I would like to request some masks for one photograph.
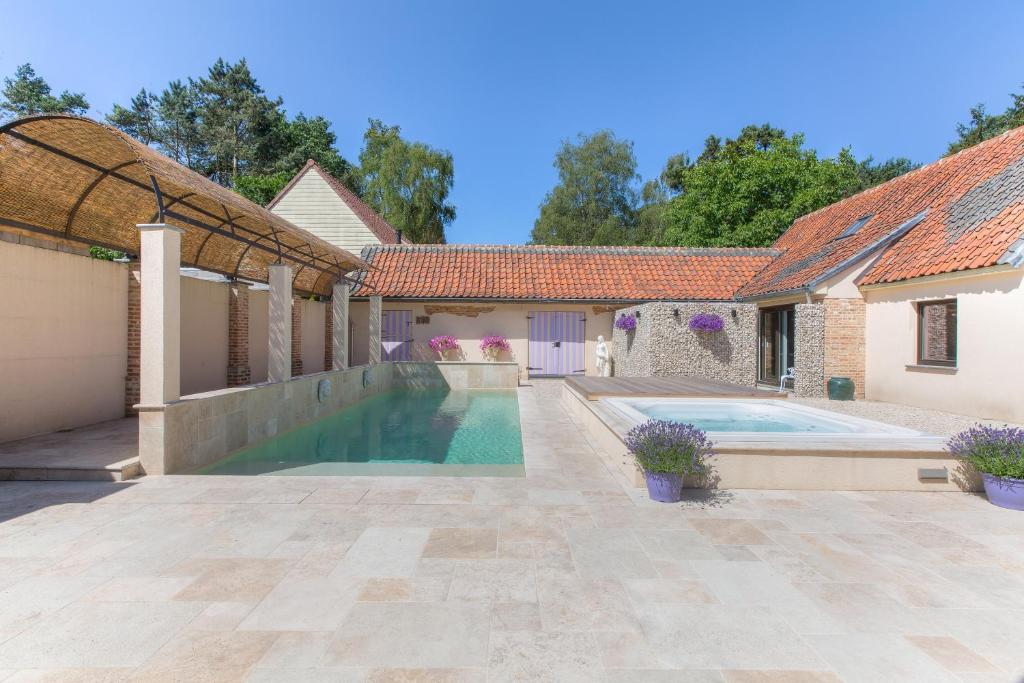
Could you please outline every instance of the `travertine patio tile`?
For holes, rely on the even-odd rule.
[[[851,633],[882,633],[927,635],[944,633],[941,628],[927,618],[923,611],[903,606],[892,595],[875,584],[835,583],[797,583],[794,587],[806,596],[835,622]],[[831,630],[822,630],[817,633],[835,632]]]
[[[203,609],[205,604],[194,602],[130,603],[97,603],[82,602],[72,604],[42,620],[17,636],[0,644],[0,668],[128,667],[140,665]]]
[[[277,584],[240,624],[238,629],[244,631],[332,631],[343,621],[348,610],[354,603],[362,587],[362,580],[352,577],[340,576],[332,578],[285,578]]]
[[[714,545],[774,545],[772,540],[747,520],[719,519],[692,519],[691,523],[695,529],[709,539]]]
[[[333,632],[305,632],[287,632],[279,633],[255,665],[259,669],[300,669],[304,668],[313,669],[319,667],[330,641],[333,636]]]
[[[447,594],[450,580],[445,578],[415,577],[413,578],[373,578],[365,580],[357,597],[358,602],[431,602],[443,601]]]
[[[101,577],[83,577],[39,576],[22,578],[0,592],[0,632],[15,633],[29,627],[47,615],[53,613],[103,584],[107,580]]]
[[[171,573],[176,576],[197,576],[193,582],[176,595],[174,599],[181,601],[228,601],[245,602],[259,600],[266,596],[286,574],[291,564],[290,560],[276,559],[199,559],[184,562],[176,566]]]
[[[537,602],[536,575],[533,562],[528,560],[508,559],[492,559],[490,560],[466,560],[456,561],[454,572],[448,592],[447,600],[452,601],[485,602]]]
[[[368,675],[368,670],[364,668],[334,667],[330,668],[299,668],[254,668],[249,673],[245,683],[365,683]]]
[[[644,530],[636,532],[636,538],[648,556],[654,561],[685,562],[700,560],[721,560],[723,556],[719,549],[711,544],[706,537],[696,531],[678,530]]]
[[[998,671],[993,665],[982,657],[965,646],[956,639],[946,636],[904,636],[908,641],[944,667],[947,671],[968,673],[973,672],[986,673]]]
[[[959,680],[914,646],[902,639],[879,635],[857,634],[838,636],[808,636],[807,640],[844,682],[853,683],[876,683],[880,681],[896,681],[941,683]]]
[[[11,671],[6,675],[0,671],[0,681],[7,683],[121,683],[133,680],[134,668],[66,668],[64,669],[30,669],[18,671]]]
[[[513,602],[509,603],[493,603],[492,610],[491,631],[539,631],[542,627],[542,623],[539,604],[526,602]]]
[[[489,528],[476,529],[456,528],[435,528],[431,532],[423,552],[423,558],[481,559],[496,558],[498,533],[497,529]]]
[[[156,602],[170,600],[193,581],[188,577],[120,577],[111,579],[84,596],[83,600],[89,601],[112,602]]]
[[[709,604],[719,602],[703,582],[694,580],[636,579],[628,579],[622,581],[634,605],[673,603],[686,604]]]
[[[218,631],[228,631],[235,630],[238,626],[256,606],[257,602],[212,602],[197,616],[188,624],[186,628],[197,630]]]
[[[537,585],[543,627],[545,631],[613,631],[617,632],[640,631],[640,626],[628,595],[620,582],[612,579],[538,578]]]
[[[357,503],[365,496],[369,489],[358,487],[336,487],[325,486],[317,488],[300,502],[304,505],[336,504],[353,504]]]
[[[486,666],[490,615],[489,606],[472,603],[356,603],[329,645],[325,660],[327,666],[396,667],[409,668],[472,668]]]
[[[379,668],[370,671],[366,678],[367,683],[472,683],[485,680],[487,673],[485,668],[464,669],[426,668]]]
[[[643,669],[613,669],[606,672],[604,679],[605,683],[723,683],[724,679],[719,671],[715,670]]]
[[[147,681],[176,680],[244,680],[248,672],[264,655],[276,638],[278,634],[258,632],[222,632],[186,630],[166,643],[135,672],[135,679]]]
[[[572,553],[579,575],[588,578],[656,578],[657,574],[649,557],[631,530],[625,529],[570,529],[567,533]]]
[[[592,636],[586,633],[495,632],[491,636],[488,681],[498,682],[513,681],[530,681],[560,683],[591,681],[599,679],[602,669],[597,648]]]
[[[662,605],[647,607],[637,613],[649,642],[664,667],[671,668],[707,669],[756,669],[789,668],[820,670],[826,668],[822,660],[801,637],[767,607],[712,605]]]
[[[363,531],[334,570],[331,576],[350,576],[377,577],[381,576],[402,577],[412,576],[426,544],[431,530],[427,528],[404,527],[386,528],[371,527]]]
[[[823,671],[778,670],[729,670],[721,672],[726,683],[842,683],[841,679],[833,672]]]

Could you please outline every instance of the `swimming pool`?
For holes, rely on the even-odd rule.
[[[603,401],[628,420],[636,424],[652,419],[669,420],[692,424],[719,439],[765,438],[774,435],[798,436],[855,435],[919,435],[919,432],[874,421],[778,400],[750,399],[746,400],[660,398],[610,398]]]
[[[399,389],[372,396],[326,417],[237,452],[200,470],[197,474],[252,475],[389,475],[524,476],[523,450],[516,390]]]

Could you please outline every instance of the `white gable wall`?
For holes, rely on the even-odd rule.
[[[375,235],[335,192],[328,183],[315,169],[311,169],[302,176],[271,210],[276,214],[332,244],[358,255],[364,246],[381,244],[380,240]]]

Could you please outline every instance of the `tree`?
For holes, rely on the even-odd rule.
[[[636,186],[639,180],[632,142],[618,139],[611,131],[605,130],[589,135],[580,134],[575,142],[564,140],[555,157],[554,166],[558,170],[559,182],[545,197],[531,235],[531,242],[537,244],[613,245],[638,243],[637,225],[638,197]]]
[[[657,241],[663,244],[699,247],[767,247],[799,216],[839,200],[857,190],[862,182],[858,164],[846,148],[834,159],[819,159],[815,150],[804,148],[804,138],[800,133],[789,136],[782,130],[764,125],[745,127],[736,138],[722,142],[713,136],[706,142],[704,151],[695,163],[670,162],[666,170],[667,184],[680,193],[670,200],[666,210],[664,235]]]
[[[869,156],[857,164],[857,171],[860,181],[856,191],[858,192],[880,184],[920,167],[909,159],[904,157],[891,158],[881,163],[875,163],[873,157]]]
[[[946,154],[952,154],[999,135],[1013,128],[1024,125],[1024,93],[1011,93],[1012,102],[1005,111],[999,114],[989,114],[983,104],[978,104],[970,110],[970,121],[966,123],[957,123],[957,129],[958,139],[950,144]]]
[[[420,142],[409,142],[401,137],[399,126],[388,126],[375,119],[370,119],[360,157],[363,198],[377,213],[407,236],[410,241],[421,243],[445,243],[445,226],[455,219],[456,209],[447,199],[453,183],[454,165],[452,156],[449,152],[432,148]]]
[[[190,78],[187,83],[177,80],[171,81],[159,97],[157,105],[159,124],[158,145],[160,149],[180,163],[194,170],[204,170],[207,158],[207,145],[200,131],[200,97],[197,84]]]
[[[118,104],[114,105],[113,112],[106,117],[107,123],[116,127],[148,145],[158,141],[160,133],[157,107],[159,100],[155,95],[142,88],[136,96],[132,98],[130,107],[126,108]]]
[[[269,204],[278,193],[286,186],[295,173],[279,172],[272,174],[263,174],[241,175],[236,177],[233,189],[238,193],[252,201],[262,206]]]
[[[243,59],[233,65],[220,58],[209,70],[208,76],[199,80],[196,87],[198,98],[197,112],[200,132],[209,154],[206,174],[223,185],[231,186],[239,173],[264,173],[271,170],[281,150],[282,142],[281,135],[283,114],[280,110],[281,100],[268,99]]]
[[[43,77],[37,76],[30,63],[26,63],[16,68],[14,78],[4,78],[5,86],[2,93],[3,98],[0,102],[0,112],[5,112],[15,117],[44,113],[65,113],[81,115],[87,112],[89,105],[83,93],[76,93],[64,90],[57,96],[52,96],[50,87]]]

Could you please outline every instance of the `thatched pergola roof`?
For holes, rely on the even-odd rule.
[[[18,119],[0,127],[0,225],[17,230],[139,254],[139,233],[135,225],[165,222],[182,228],[182,264],[246,280],[267,282],[269,265],[280,263],[293,266],[295,291],[329,295],[332,284],[348,273],[368,266],[347,251],[322,240],[226,188],[186,168],[118,130],[85,118],[63,115],[42,115]]]

